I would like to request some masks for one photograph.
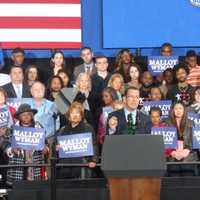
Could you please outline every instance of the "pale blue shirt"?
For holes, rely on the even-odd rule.
[[[43,102],[41,106],[39,107],[36,106],[35,101],[33,98],[26,98],[28,99],[24,99],[23,103],[28,103],[31,107],[33,109],[37,109],[38,112],[36,113],[34,117],[35,121],[37,121],[42,125],[45,130],[46,134],[46,137],[48,137],[52,135],[54,135],[55,130],[57,130],[60,128],[60,121],[59,117],[57,117],[56,122],[56,129],[55,128],[55,124],[54,120],[53,115],[58,113],[58,110],[54,102],[50,101],[46,99],[43,99]]]

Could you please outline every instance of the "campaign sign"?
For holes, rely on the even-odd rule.
[[[192,112],[188,112],[187,116],[188,118],[189,119],[193,121],[195,125],[196,126],[200,126],[200,114]]]
[[[82,133],[78,134],[75,134],[62,136],[58,136],[57,139],[59,146],[60,146],[59,151],[59,158],[68,158],[79,157],[90,156],[94,155],[93,145],[92,134],[90,133]]]
[[[148,56],[148,71],[150,71],[150,73],[154,76],[156,76],[163,73],[167,68],[173,68],[177,63],[178,65],[178,56]]]
[[[192,132],[192,139],[193,149],[200,149],[200,127],[193,127]]]
[[[38,150],[43,150],[45,143],[45,133],[44,129],[40,128],[33,128],[27,127],[15,126],[13,127],[12,144],[12,148],[18,148],[26,150],[35,150],[40,151]]]
[[[161,118],[163,119],[168,118],[170,109],[171,107],[172,101],[170,100],[164,100],[162,101],[144,101],[143,106],[141,110],[145,112],[148,115],[151,108],[154,107],[159,107],[161,109],[162,113],[162,114]]]
[[[22,99],[20,98],[8,98],[7,101],[7,105],[12,107],[15,108],[16,111],[18,108],[22,103]]]
[[[176,149],[177,147],[177,131],[175,127],[162,127],[160,128],[152,128],[151,130],[151,134],[154,135],[161,135],[163,136],[164,144],[166,149]]]
[[[9,112],[7,108],[1,108],[0,111],[0,128],[7,127],[9,122]]]

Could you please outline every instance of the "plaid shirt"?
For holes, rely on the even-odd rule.
[[[27,169],[20,167],[15,167],[17,168],[12,168],[8,169],[7,174],[7,181],[6,179],[7,184],[12,185],[14,181],[26,180],[27,178]],[[26,151],[24,150],[19,150],[19,152],[18,154],[14,154],[13,157],[9,157],[9,161],[8,164],[13,165],[27,164],[26,163]],[[41,151],[33,151],[32,157],[33,156],[32,160],[34,164],[40,164],[44,163],[44,156]],[[33,180],[40,180],[41,178],[41,167],[31,167],[33,171]],[[41,126],[40,124],[36,122],[34,126],[36,128],[41,128]]]

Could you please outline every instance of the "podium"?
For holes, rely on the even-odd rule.
[[[161,177],[163,176],[166,169],[164,151],[164,145],[162,136],[148,135],[142,135],[118,135],[106,136],[102,152],[102,169],[105,175],[108,179],[111,200],[160,200]]]

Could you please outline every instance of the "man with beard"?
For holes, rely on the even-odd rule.
[[[146,71],[142,74],[141,80],[142,86],[140,89],[140,97],[145,101],[149,100],[149,97],[150,91],[153,85],[153,78],[150,72]]]
[[[191,85],[187,83],[187,77],[189,73],[189,70],[185,64],[179,64],[174,67],[175,75],[175,76],[177,80],[177,84],[172,87],[168,92],[166,98],[173,101],[173,102],[178,101],[184,102],[185,106],[189,106],[193,101],[193,97],[194,89]]]

